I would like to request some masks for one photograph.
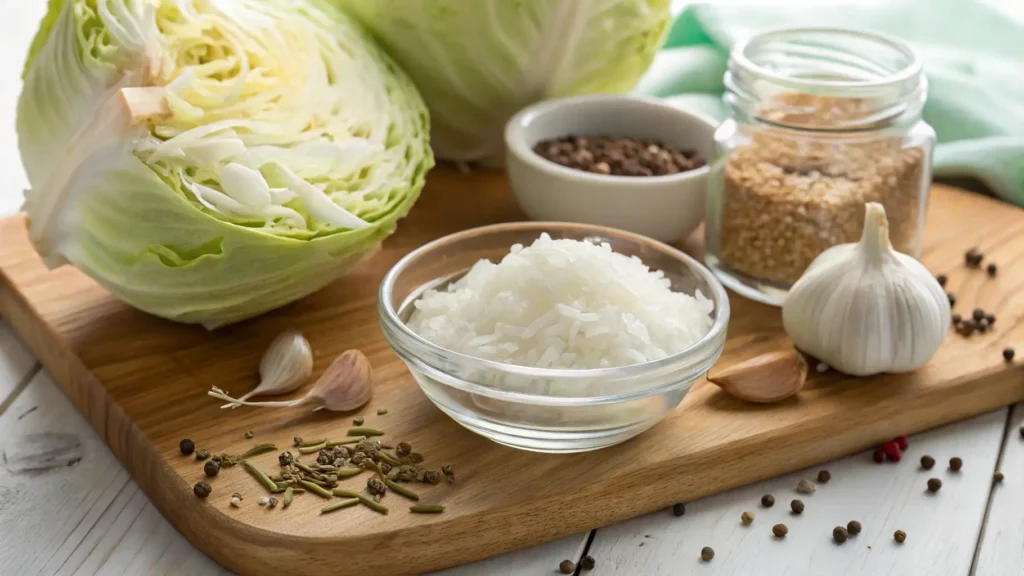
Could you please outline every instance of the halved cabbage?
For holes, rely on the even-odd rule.
[[[433,128],[433,148],[439,157],[459,161],[481,160],[490,164],[502,164],[504,122],[520,109],[534,102],[550,98],[591,93],[623,93],[631,91],[652,60],[671,21],[670,0],[333,0],[369,28],[416,83],[430,110]]]
[[[215,327],[261,314],[319,289],[373,253],[415,202],[433,159],[428,143],[429,122],[424,105],[412,83],[355,23],[334,8],[316,0],[52,0],[26,64],[17,122],[22,159],[32,188],[25,192],[30,238],[50,267],[69,262],[131,305],[169,319]]]

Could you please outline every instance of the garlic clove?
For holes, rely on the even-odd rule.
[[[333,411],[347,411],[354,410],[366,404],[372,398],[372,367],[367,357],[359,350],[351,349],[342,353],[328,368],[319,379],[310,394],[323,400],[321,408]]]
[[[270,345],[262,358],[259,366],[260,382],[256,388],[238,399],[243,402],[254,396],[286,394],[295,390],[308,381],[313,371],[313,357],[310,345],[301,333],[295,330],[287,330],[278,336]],[[222,408],[235,408],[242,405],[237,402],[223,405]]]
[[[763,354],[720,369],[712,368],[708,375],[708,380],[722,388],[726,393],[745,401],[764,404],[778,402],[797,393],[805,383],[808,369],[807,362],[795,348]]]

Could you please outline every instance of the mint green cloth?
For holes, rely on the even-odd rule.
[[[760,30],[796,26],[831,26],[873,30],[906,39],[922,54],[929,83],[928,98],[923,117],[936,130],[938,137],[934,163],[935,178],[962,177],[976,178],[1003,199],[1024,207],[1024,10],[1018,20],[1009,14],[971,0],[892,0],[875,3],[823,1],[813,4],[737,5],[696,4],[687,6],[677,17],[659,54],[637,89],[638,93],[667,98],[673,103],[721,119],[728,114],[721,101],[728,51],[734,42]]]

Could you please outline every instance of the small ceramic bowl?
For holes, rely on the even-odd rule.
[[[596,174],[561,166],[538,155],[532,148],[541,140],[569,135],[627,137],[656,140],[681,150],[696,150],[704,159],[710,159],[713,153],[715,122],[704,116],[674,107],[657,100],[633,96],[593,95],[545,101],[521,110],[506,124],[507,170],[519,206],[533,220],[587,223],[622,229],[670,243],[688,236],[703,220],[709,166],[667,176],[635,177]]]

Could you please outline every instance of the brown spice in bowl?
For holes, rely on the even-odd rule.
[[[642,177],[670,175],[696,169],[705,165],[706,161],[695,151],[681,151],[661,143],[643,139],[627,138],[616,138],[604,136],[570,136],[539,141],[533,148],[536,153],[549,161],[578,170],[608,175]]]

